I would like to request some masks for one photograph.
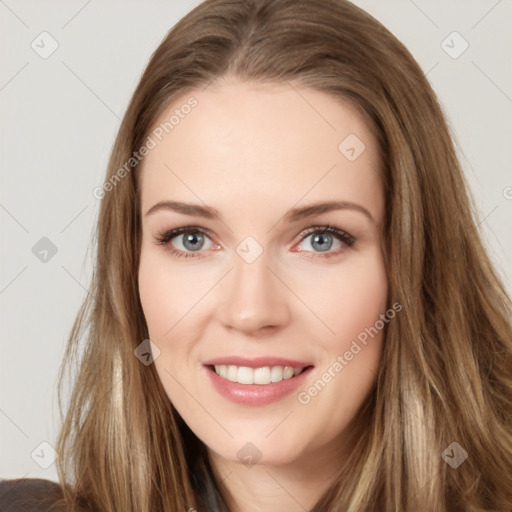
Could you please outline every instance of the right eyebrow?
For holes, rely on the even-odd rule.
[[[173,211],[184,214],[208,218],[221,217],[218,211],[212,207],[205,207],[200,205],[175,201],[161,201],[152,206],[146,213],[145,217],[156,212],[164,210]]]

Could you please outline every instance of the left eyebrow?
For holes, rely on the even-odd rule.
[[[327,212],[337,210],[353,210],[364,214],[374,225],[376,222],[374,218],[366,208],[356,203],[345,201],[337,201],[339,202],[318,203],[298,208],[294,208],[290,210],[285,214],[284,219],[285,222],[295,222],[304,218],[320,215]]]

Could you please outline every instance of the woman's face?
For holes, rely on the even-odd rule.
[[[384,206],[377,142],[364,119],[353,107],[315,90],[295,85],[254,85],[226,79],[183,96],[173,102],[158,119],[150,136],[155,144],[143,161],[141,191],[143,237],[139,274],[140,297],[151,340],[156,346],[154,364],[168,397],[193,432],[210,448],[213,456],[245,464],[286,464],[317,457],[334,457],[347,432],[347,427],[368,394],[378,371],[384,326],[390,319],[390,309],[386,314],[387,282],[380,240]]]

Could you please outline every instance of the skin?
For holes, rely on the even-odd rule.
[[[307,404],[299,403],[298,392],[309,389],[336,360],[348,350],[357,335],[375,323],[388,307],[386,300],[388,288],[382,250],[382,225],[385,205],[379,170],[380,158],[377,143],[366,119],[350,104],[303,86],[249,84],[227,77],[202,90],[193,91],[176,99],[155,122],[156,127],[193,95],[199,103],[142,161],[141,202],[143,236],[139,274],[140,297],[151,340],[161,351],[154,363],[167,395],[191,429],[208,446],[223,494],[232,511],[301,511],[311,508],[332,481],[332,476],[349,447],[345,444],[350,423],[374,384],[381,356],[383,337],[382,330]],[[226,355],[279,356],[310,362],[315,366],[302,387],[275,403],[254,407],[234,404],[216,392],[206,375],[202,361]],[[187,252],[180,235],[166,246],[157,244],[158,236],[171,229],[185,226],[208,228],[211,234],[199,251],[187,251],[194,256],[179,259],[168,247]],[[373,220],[357,209],[339,209],[289,223],[283,219],[289,209],[329,201],[348,201],[366,208]],[[304,237],[305,229],[327,224],[346,231],[356,239],[352,247],[332,237],[333,246],[325,253],[313,243],[314,234]],[[209,219],[164,209],[145,215],[152,206],[165,199],[215,207],[221,216]],[[250,264],[235,252],[238,245],[250,234],[264,251]],[[349,134],[356,134],[366,149],[351,162],[337,148]],[[250,441],[262,455],[256,465],[244,465],[236,454]]]

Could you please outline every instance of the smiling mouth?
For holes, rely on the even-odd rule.
[[[304,371],[312,366],[301,367],[281,366],[267,366],[256,368],[232,365],[209,365],[209,368],[216,373],[220,377],[235,383],[245,384],[249,384],[267,385],[291,379],[299,375]]]

